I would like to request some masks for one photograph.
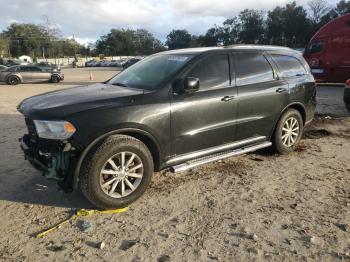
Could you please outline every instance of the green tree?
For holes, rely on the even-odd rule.
[[[167,36],[167,38],[166,43],[169,49],[177,49],[190,47],[190,45],[192,38],[191,34],[189,34],[187,30],[172,30]]]
[[[341,1],[337,3],[335,10],[336,11],[338,15],[343,15],[347,13],[350,13],[350,1],[341,0]]]
[[[135,53],[138,55],[148,55],[165,50],[165,49],[160,40],[156,39],[150,32],[144,29],[139,29],[134,32],[135,49]]]
[[[261,43],[263,42],[265,29],[264,28],[264,20],[262,12],[260,11],[249,9],[245,9],[239,13],[240,26],[240,30],[239,35],[240,42],[247,44],[254,44]]]
[[[337,3],[335,8],[330,9],[327,13],[320,18],[320,22],[318,23],[317,28],[313,31],[316,31],[321,27],[335,18],[350,12],[350,1],[346,1],[342,0],[341,1]]]
[[[199,37],[198,40],[201,46],[216,46],[225,45],[223,46],[231,45],[237,43],[239,43],[240,39],[239,37],[241,24],[238,18],[239,17],[233,17],[235,18],[226,19],[221,26],[219,26],[215,25],[214,27],[207,30],[206,34]]]
[[[268,43],[271,44],[283,45],[291,47],[301,47],[305,46],[308,42],[312,34],[312,25],[310,20],[308,19],[306,10],[301,6],[297,6],[296,2],[292,2],[283,7],[278,6],[271,11],[268,12],[266,33],[267,35]]]
[[[44,31],[42,27],[34,24],[13,23],[2,33],[10,42],[10,51],[11,55],[17,57],[23,55],[29,55],[34,57],[40,55],[40,48],[44,46],[46,41],[46,36]]]
[[[72,56],[76,54],[86,54],[86,48],[72,39],[64,39],[60,37],[58,31],[51,26],[46,26],[33,24],[19,23],[14,23],[1,33],[0,48],[3,53],[5,49],[9,49],[9,52],[12,57],[17,57],[23,55],[28,55],[34,58],[42,56],[42,50],[44,49],[46,58],[60,57],[67,56]]]
[[[206,34],[202,35],[201,34],[198,38],[197,36],[197,45],[200,46],[217,46],[220,42],[220,33],[218,28],[216,27],[214,27],[207,30]]]
[[[9,55],[9,43],[8,39],[3,36],[3,34],[0,34],[0,57],[5,57]]]
[[[164,47],[160,41],[154,37],[151,33],[144,29],[133,30],[127,29],[128,30],[120,29],[111,29],[110,33],[101,37],[96,43],[96,52],[100,54],[109,55],[147,55],[164,50]]]

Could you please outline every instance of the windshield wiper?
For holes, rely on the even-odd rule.
[[[115,83],[111,84],[114,85],[124,87],[128,87],[126,84],[122,83]]]

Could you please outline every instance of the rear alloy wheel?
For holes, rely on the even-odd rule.
[[[281,117],[277,125],[276,129],[274,133],[273,141],[273,145],[276,151],[281,154],[287,154],[294,150],[298,144],[301,138],[303,131],[303,122],[302,118],[300,114],[297,110],[293,109],[288,109]]]
[[[300,130],[299,124],[296,118],[294,117],[289,117],[285,122],[282,129],[282,137],[281,135],[282,142],[284,146],[289,147],[293,146],[297,140],[299,136],[299,128]]]
[[[51,77],[51,82],[54,83],[59,83],[60,82],[60,78],[57,76],[55,75]]]
[[[8,79],[8,84],[11,85],[18,85],[20,83],[20,79],[16,76],[10,76]]]
[[[151,154],[146,145],[136,138],[124,135],[115,135],[108,138],[85,158],[80,178],[80,184],[83,193],[92,204],[99,208],[106,209],[124,207],[137,200],[146,190],[150,184],[153,172],[153,159]]]

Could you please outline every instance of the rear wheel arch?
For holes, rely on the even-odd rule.
[[[306,112],[305,108],[302,104],[296,103],[289,106],[289,107],[284,110],[282,114],[288,109],[292,108],[293,109],[297,110],[300,114],[301,115],[303,120],[303,124],[305,125],[306,119]]]
[[[281,111],[279,116],[275,121],[272,131],[270,135],[270,139],[273,137],[278,123],[281,118],[285,112],[289,109],[293,109],[297,110],[300,114],[302,118],[303,122],[303,125],[305,125],[306,119],[306,110],[304,106],[300,103],[292,103],[287,106]]]
[[[108,132],[98,137],[94,140],[84,149],[76,163],[77,163],[73,175],[73,188],[77,188],[79,184],[79,177],[82,166],[84,161],[90,152],[92,152],[94,148],[104,142],[105,140],[114,135],[125,135],[130,136],[139,140],[145,144],[151,153],[154,163],[154,171],[160,170],[161,164],[161,152],[159,144],[153,136],[147,132],[141,129],[133,128],[123,128],[125,129],[120,129]]]

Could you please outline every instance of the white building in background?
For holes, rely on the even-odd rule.
[[[18,59],[20,60],[21,64],[25,64],[32,63],[33,61],[31,57],[24,55],[20,56]]]

